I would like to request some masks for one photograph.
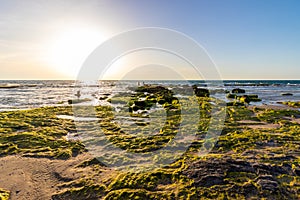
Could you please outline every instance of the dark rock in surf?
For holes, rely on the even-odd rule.
[[[291,93],[283,93],[280,95],[285,96],[293,96],[293,94]]]
[[[22,86],[18,84],[17,84],[0,84],[0,89],[7,89],[18,88]]]
[[[244,89],[236,88],[232,90],[232,94],[233,93],[239,94],[246,93],[246,92]]]
[[[105,100],[109,97],[107,96],[103,96],[99,97],[99,100]]]
[[[76,104],[90,101],[92,100],[88,98],[83,98],[85,99],[74,99],[68,100],[68,104]]]

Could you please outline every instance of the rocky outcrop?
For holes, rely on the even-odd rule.
[[[209,90],[204,88],[199,88],[195,85],[193,85],[193,89],[196,96],[199,97],[209,97],[210,95]]]
[[[129,112],[148,110],[153,106],[156,104],[162,105],[166,110],[168,114],[169,109],[178,110],[180,106],[179,101],[176,97],[175,98],[172,91],[162,86],[149,85],[145,85],[140,87],[136,88],[136,94],[132,95],[131,99],[128,104],[129,108]]]
[[[228,93],[226,97],[230,99],[236,99],[234,100],[236,101],[227,103],[228,106],[241,106],[246,105],[251,103],[249,102],[256,102],[263,101],[257,97],[259,96],[255,94],[253,94],[245,95],[244,93],[247,92],[243,89],[237,88],[232,90],[232,93]],[[244,94],[244,95],[238,95],[240,94]]]
[[[210,158],[203,160],[199,160],[190,164],[188,168],[183,173],[189,178],[193,179],[195,187],[202,187],[211,188],[220,187],[224,189],[227,185],[234,185],[234,187],[229,187],[228,192],[243,194],[246,197],[257,196],[261,198],[279,198],[291,192],[280,186],[279,176],[286,175],[296,176],[295,172],[290,164],[276,165],[258,163],[254,163],[241,159],[237,160],[230,157],[224,157],[222,158]],[[244,184],[236,184],[236,182],[240,182],[244,179],[245,180]]]

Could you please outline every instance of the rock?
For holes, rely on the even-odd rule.
[[[5,89],[17,88],[21,86],[20,84],[0,84],[0,88]]]
[[[300,176],[300,169],[296,169],[294,170],[296,175],[299,176]]]
[[[210,191],[217,191],[216,188],[221,189],[228,187],[226,192],[233,194],[235,193],[242,194],[247,199],[259,199],[263,198],[268,199],[285,199],[283,197],[291,194],[290,199],[294,199],[294,193],[290,191],[288,187],[282,187],[281,180],[276,178],[284,174],[296,177],[296,173],[292,169],[292,164],[288,163],[284,163],[281,165],[267,164],[245,159],[235,159],[229,156],[224,156],[224,155],[218,158],[214,157],[208,157],[204,159],[193,161],[189,164],[187,168],[183,170],[182,174],[193,180],[195,187],[206,187]]]
[[[91,99],[87,98],[83,99],[74,99],[68,100],[68,104],[76,104],[86,102],[91,101]]]
[[[251,99],[257,99],[258,97],[258,95],[252,94],[248,94],[250,95],[246,95]]]
[[[260,185],[262,190],[267,190],[272,192],[276,192],[278,190],[279,186],[277,181],[270,175],[262,175],[258,177],[256,181],[258,185]]]
[[[240,102],[244,103],[242,102],[249,104],[251,102],[256,102],[263,101],[257,97],[259,96],[257,95],[244,95],[240,97],[236,97],[240,100]]]
[[[235,94],[229,93],[229,95],[228,93],[226,97],[229,98],[234,99],[238,96]]]
[[[137,100],[139,101],[134,101],[135,108],[136,106],[138,109],[139,110],[143,110],[148,109],[153,105],[151,103],[145,100]]]
[[[151,103],[157,103],[157,97],[153,96],[148,96],[147,98],[146,96],[146,101],[149,101]]]
[[[251,102],[258,102],[262,100],[258,98],[258,95],[246,95],[238,96],[237,94],[233,94],[231,93],[227,95],[227,98],[236,99],[240,101],[238,102],[245,104],[243,103],[249,104]]]
[[[262,99],[256,98],[251,98],[250,101],[253,102],[258,102],[262,101]]]
[[[166,110],[168,113],[168,110],[176,108],[177,110],[180,106],[179,105],[179,100],[175,97],[173,96],[173,92],[170,90],[161,86],[158,86],[147,85],[139,87],[136,90],[137,93],[131,96],[131,100],[128,103],[129,108],[129,112],[131,112],[141,110],[148,110],[154,105],[158,103],[159,104],[163,106]]]
[[[103,96],[99,97],[99,100],[105,100],[109,97],[107,96]]]
[[[244,95],[239,98],[239,99],[241,103],[244,103],[249,104],[250,103],[250,99],[249,96],[245,95]]]
[[[216,185],[223,185],[228,183],[229,182],[224,180],[224,176],[210,175],[206,176],[204,176],[201,180],[196,183],[197,184],[201,186],[208,187],[210,187]]]
[[[161,105],[162,105],[166,103],[166,100],[164,98],[160,98],[156,101]]]
[[[230,168],[226,171],[229,172],[240,172],[255,173],[255,170],[253,166],[248,162],[244,161],[232,160],[228,160],[227,162],[230,166]]]
[[[235,102],[229,102],[225,104],[228,106],[245,106],[245,104],[240,102],[234,101]]]
[[[140,108],[137,106],[132,106],[132,111],[138,111]],[[130,110],[129,109],[129,111],[130,111]]]
[[[238,93],[236,94],[246,93],[246,91],[244,89],[236,88],[232,90],[232,93]]]
[[[199,97],[209,97],[210,95],[209,90],[204,88],[199,88],[195,85],[193,85],[193,89],[196,96]]]
[[[154,94],[155,93],[163,93],[169,90],[167,89],[166,88],[162,86],[152,85],[145,85],[140,87],[139,87],[135,89],[136,92],[141,93],[145,93],[145,92]]]
[[[283,93],[280,95],[285,96],[293,96],[293,94],[291,93]]]
[[[242,186],[242,191],[244,192],[242,192],[246,197],[247,200],[249,197],[249,199],[254,196],[257,195],[258,191],[258,188],[254,185],[251,183],[247,183]]]
[[[210,94],[222,94],[229,93],[229,91],[222,89],[211,89],[210,92]]]
[[[276,183],[270,182],[274,187],[279,185],[273,177],[275,177],[281,174],[288,174],[292,170],[287,166],[273,166],[268,164],[252,163],[245,160],[235,160],[229,157],[224,157],[221,159],[215,158],[211,158],[207,160],[203,160],[197,161],[191,164],[183,173],[188,177],[194,179],[195,182],[200,184],[205,180],[212,180],[210,181],[216,180],[216,183],[221,183],[220,179],[226,179],[229,174],[234,173],[234,174],[239,173],[245,173],[258,174],[257,183],[260,179],[262,184],[266,183],[263,181],[267,180],[276,182]]]
[[[146,126],[150,124],[151,123],[145,122],[136,122],[135,124],[139,126]]]

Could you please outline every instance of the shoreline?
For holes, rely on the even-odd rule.
[[[44,81],[28,80],[26,81],[12,81],[11,84],[16,84],[25,85],[23,87],[8,89],[0,89],[1,93],[0,98],[3,98],[0,108],[3,109],[26,108],[45,106],[58,106],[61,104],[64,106],[68,105],[69,100],[77,99],[74,95],[78,90],[82,90],[82,98],[89,98],[96,102],[100,105],[107,96],[108,93],[110,98],[115,95],[118,95],[118,91],[114,90],[114,86],[120,87],[121,90],[127,92],[134,92],[130,88],[137,88],[137,81],[131,81],[127,82],[122,85],[115,85],[114,82],[108,81],[99,81],[98,85],[89,85],[86,89],[81,87],[74,88],[72,81],[50,81],[52,80]],[[227,80],[223,83],[236,83],[232,86],[216,87],[212,87],[211,94],[217,93],[216,97],[218,97],[223,100],[227,101],[223,94],[219,93],[222,89],[223,92],[228,92],[235,88],[246,89],[246,94],[259,96],[257,97],[263,101],[260,103],[275,104],[280,101],[299,101],[300,93],[299,89],[300,81],[296,80],[277,80],[260,80],[262,81],[254,80]],[[202,81],[192,80],[187,85],[185,81],[170,81],[146,81],[145,84],[159,84],[167,87],[172,86],[175,90],[177,86],[179,90],[174,92],[180,95],[180,92],[193,85],[203,86]],[[271,85],[275,83],[281,86],[240,86],[238,83],[250,83],[256,84],[261,82],[265,84],[267,83]],[[0,81],[0,85],[8,83],[10,81]],[[291,96],[282,96],[282,94],[294,94]]]

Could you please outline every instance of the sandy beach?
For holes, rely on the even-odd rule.
[[[17,156],[8,156],[0,158],[0,170],[1,174],[0,185],[3,189],[4,188],[9,191],[11,195],[10,198],[13,199],[20,199],[24,200],[29,199],[37,199],[41,200],[46,199],[51,199],[52,194],[54,194],[60,191],[59,185],[71,180],[77,179],[85,175],[86,171],[76,169],[77,165],[91,157],[91,156],[87,154],[83,154],[76,157],[65,160],[56,160],[44,158],[37,158]]]

